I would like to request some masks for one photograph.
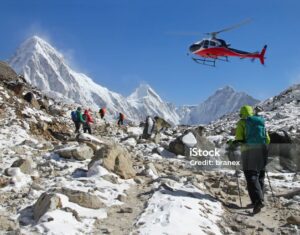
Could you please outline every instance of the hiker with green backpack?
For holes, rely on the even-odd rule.
[[[267,146],[270,142],[270,138],[266,130],[265,125],[265,121],[263,117],[256,114],[255,115],[251,106],[246,105],[240,108],[240,119],[237,124],[234,144],[240,143],[241,145],[242,164],[247,184],[248,193],[252,203],[253,209],[253,214],[259,213],[264,206],[263,202],[264,200],[264,194],[263,196],[264,189],[265,167],[266,167],[268,154]]]
[[[85,119],[84,121],[82,114],[81,110],[82,111],[81,107],[78,107],[76,111],[72,111],[71,114],[72,121],[74,122],[75,128],[75,133],[79,133],[81,125],[81,124],[85,123]]]

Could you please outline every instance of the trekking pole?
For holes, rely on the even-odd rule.
[[[235,174],[237,182],[238,192],[240,204],[240,207],[242,207],[242,203],[240,189],[238,176],[237,167],[235,164]],[[230,145],[229,152],[230,157],[232,160],[235,159],[234,150]]]
[[[276,203],[275,198],[275,197],[271,184],[269,176],[267,170],[266,172],[267,177],[269,184],[269,186],[271,191],[274,204]]]
[[[240,192],[239,182],[237,170],[237,168],[235,165],[235,173],[237,181],[238,192],[239,196],[240,203],[240,207],[242,207],[241,193]]]

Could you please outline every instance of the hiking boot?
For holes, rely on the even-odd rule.
[[[260,201],[256,203],[255,204],[253,210],[253,214],[255,214],[259,213],[264,206],[264,204]]]
[[[246,207],[247,209],[254,208],[254,203],[250,203],[246,205]]]

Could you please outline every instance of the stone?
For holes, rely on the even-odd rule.
[[[44,192],[39,198],[35,204],[33,208],[33,213],[35,221],[38,221],[46,212],[55,210],[62,207],[62,205],[60,197],[54,193],[50,193]]]
[[[46,122],[42,121],[41,121],[37,123],[37,128],[43,131],[44,133],[48,128],[48,124]]]
[[[126,208],[121,208],[118,213],[133,213],[133,209],[128,207]]]
[[[287,223],[290,224],[296,225],[300,225],[300,216],[291,215],[293,216],[289,216],[287,219]]]
[[[57,154],[61,157],[66,158],[68,159],[73,158],[77,160],[82,161],[89,159],[90,159],[93,157],[94,153],[93,149],[84,144],[79,145],[67,146],[64,148],[62,148],[56,151]]]
[[[28,158],[24,159],[19,159],[12,163],[11,167],[19,167],[22,173],[27,174],[31,174],[33,170],[33,162],[31,158]]]
[[[101,177],[103,178],[103,179],[110,182],[114,184],[118,184],[119,182],[118,177],[113,175],[108,174]]]
[[[4,213],[0,212],[0,231],[15,231],[19,229],[19,225],[16,221],[16,220],[11,218],[7,215]]]
[[[139,184],[143,184],[145,182],[140,178],[136,178],[138,177],[134,178],[135,183]]]
[[[41,110],[42,109],[43,109],[47,111],[49,110],[49,101],[46,99],[39,99],[37,100]]]
[[[118,175],[122,178],[124,179],[128,179],[133,178],[136,174],[135,170],[133,168],[132,164],[131,157],[127,150],[119,145],[115,144],[111,144],[113,145],[106,145],[100,149],[95,152],[95,156],[92,159],[88,166],[89,169],[93,166],[94,162],[100,160],[102,161],[102,166],[106,168],[108,170]]]
[[[77,204],[83,207],[94,209],[98,209],[106,207],[105,206],[105,205],[98,196],[85,192],[63,187],[65,188],[62,188],[61,192],[69,198],[69,201]]]
[[[9,179],[10,178],[0,177],[0,188],[6,187],[9,183],[10,182]]]
[[[15,81],[11,81],[13,82],[9,82],[7,85],[7,88],[11,90],[15,93],[15,95],[19,96],[22,95],[22,94],[24,90],[24,83],[22,83]]]
[[[61,116],[63,115],[63,111],[59,108],[60,107],[54,104],[52,106],[51,104],[48,108],[48,111],[50,115],[55,116]]]
[[[126,200],[126,196],[121,194],[119,194],[117,198],[117,200],[122,201],[120,202],[125,202]]]
[[[29,103],[35,108],[40,109],[39,103],[38,103],[37,99],[36,99],[34,94],[32,92],[28,92],[23,96],[24,100],[25,100]]]

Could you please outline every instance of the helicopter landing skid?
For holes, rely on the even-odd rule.
[[[213,58],[208,57],[210,58],[198,59],[200,58],[192,58],[192,60],[199,64],[205,65],[207,66],[216,67],[215,64],[217,59],[218,60],[226,62],[229,62],[228,57],[226,56],[223,57]]]
[[[205,65],[207,66],[216,67],[215,64],[216,59],[204,59],[192,58],[193,61],[199,64]]]

